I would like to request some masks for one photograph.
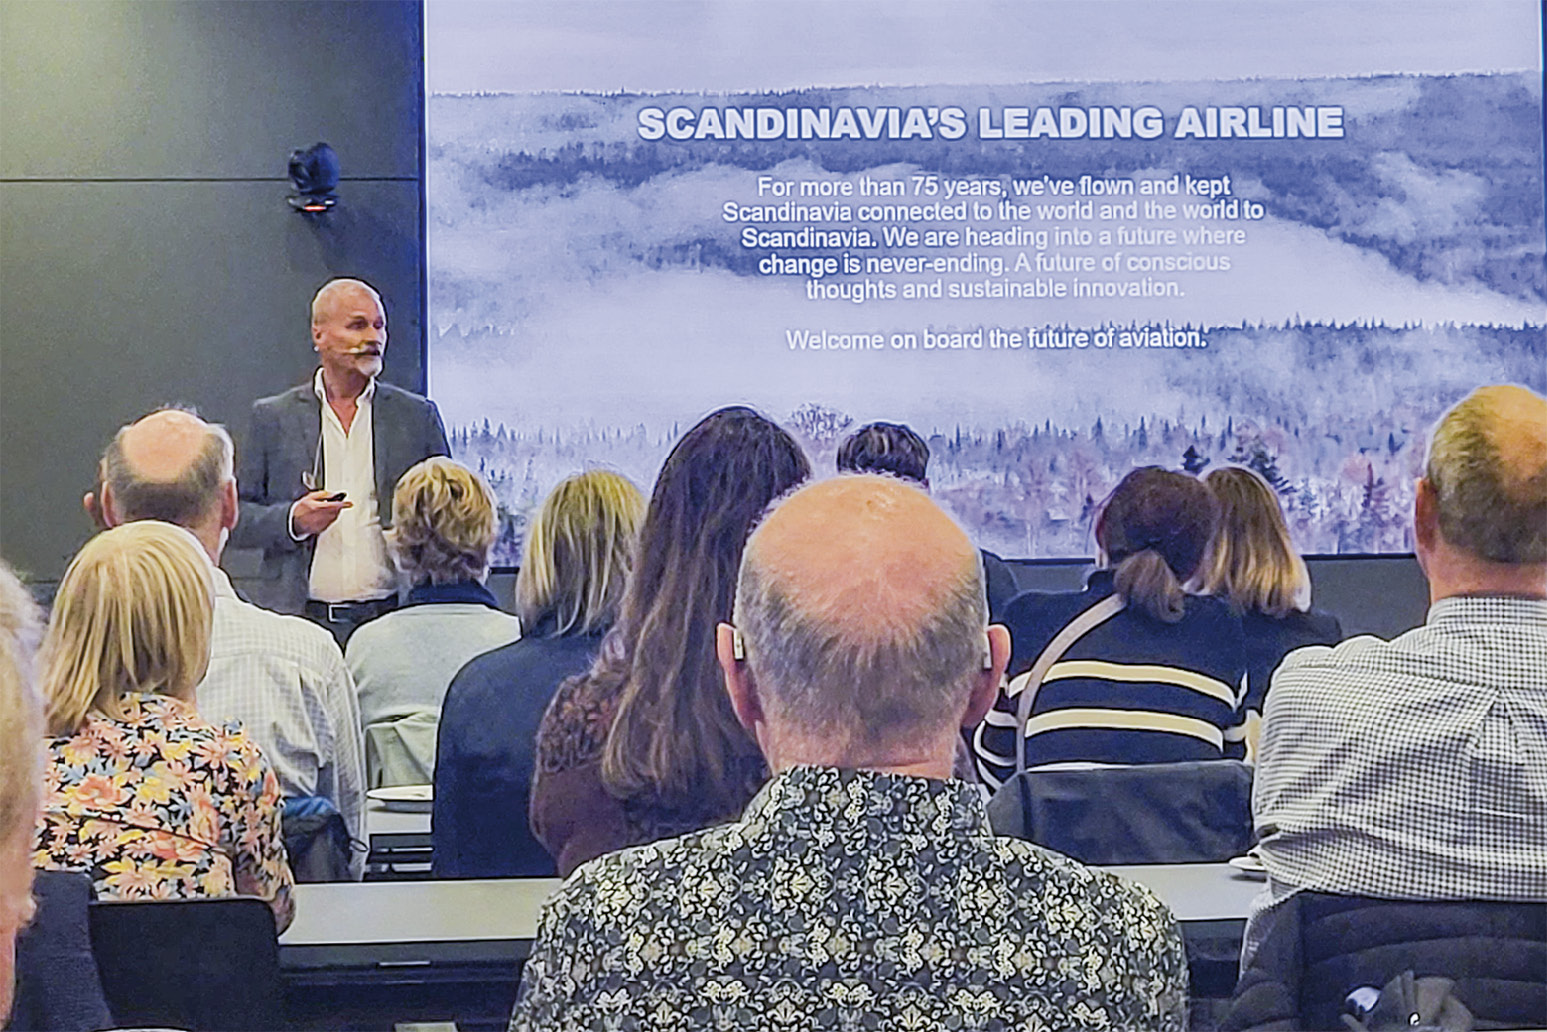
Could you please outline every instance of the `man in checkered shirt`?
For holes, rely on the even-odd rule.
[[[238,597],[225,572],[214,566],[215,607],[209,668],[196,693],[200,714],[215,722],[239,721],[275,769],[285,799],[321,797],[339,810],[351,838],[365,838],[363,741],[355,685],[332,635],[306,620],[261,609]],[[101,458],[101,499],[86,496],[86,508],[109,526],[140,519],[155,519],[185,527],[202,543],[212,562],[217,564],[238,512],[232,441],[222,426],[206,423],[190,412],[164,408],[120,429]],[[351,857],[351,873],[357,878],[363,873],[364,853],[356,850]]]
[[[1302,889],[1400,899],[1547,900],[1547,400],[1520,386],[1481,387],[1449,411],[1433,431],[1425,473],[1417,483],[1414,516],[1417,557],[1430,586],[1431,607],[1424,625],[1387,642],[1369,636],[1295,651],[1277,668],[1267,700],[1252,807],[1271,884],[1247,935],[1247,959],[1273,919],[1271,905]]]

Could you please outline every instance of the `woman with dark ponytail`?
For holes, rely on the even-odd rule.
[[[1017,768],[1073,763],[1127,764],[1241,757],[1245,752],[1242,698],[1245,662],[1240,618],[1222,601],[1188,594],[1187,587],[1204,565],[1220,516],[1220,505],[1205,485],[1189,475],[1146,466],[1127,475],[1104,503],[1094,527],[1101,563],[1081,592],[1023,594],[1007,607],[1004,620],[1014,643],[1009,684],[972,740],[980,774],[992,785],[1007,779]]]

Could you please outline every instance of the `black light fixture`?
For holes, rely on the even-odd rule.
[[[338,199],[335,190],[339,182],[340,167],[336,153],[326,142],[319,142],[309,148],[294,150],[289,159],[289,177],[297,193],[287,198],[288,202],[296,211],[306,214],[324,213],[334,207]]]

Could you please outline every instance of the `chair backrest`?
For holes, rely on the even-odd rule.
[[[282,816],[282,833],[293,876],[297,882],[307,883],[352,881],[351,864],[351,840],[342,816],[331,801],[323,797],[306,796],[285,798]]]
[[[1417,976],[1453,979],[1452,995],[1470,1010],[1479,1028],[1540,1028],[1547,1024],[1547,904],[1488,901],[1401,901],[1305,892],[1299,894],[1302,969],[1299,998],[1301,1020],[1307,1028],[1341,1028],[1339,1016],[1347,993],[1362,986],[1380,987],[1407,969]]]
[[[90,906],[91,938],[108,1004],[119,1026],[168,1027],[209,1032],[246,1029],[275,1029],[285,1026],[274,913],[264,900],[246,897],[195,900],[99,902]]]
[[[93,894],[92,878],[81,871],[35,871],[32,890],[37,906],[33,921],[18,935],[15,960],[16,989],[9,1027],[15,1029],[99,1029],[114,1026],[103,992],[89,934],[88,910]]]
[[[1223,861],[1246,852],[1253,845],[1250,806],[1252,768],[1234,759],[1097,768],[1030,770],[1006,782],[989,803],[989,817],[995,833],[1025,839],[1089,864],[1108,865]]]
[[[365,754],[367,785],[371,788],[426,784],[433,784],[439,711],[433,708],[426,708],[389,720],[370,724],[365,727]]]

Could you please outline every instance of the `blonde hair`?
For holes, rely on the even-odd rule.
[[[4,563],[0,561],[0,849],[4,849],[19,834],[31,835],[40,793],[42,716],[34,682],[33,659],[42,631],[41,615],[32,597]],[[11,904],[0,900],[0,909]]]
[[[491,490],[481,476],[447,457],[432,457],[415,464],[398,480],[393,497],[393,526],[386,536],[397,565],[413,584],[442,584],[486,578],[492,549],[497,535],[496,503]]]
[[[594,633],[609,627],[615,619],[623,593],[645,507],[643,495],[633,483],[615,472],[596,470],[573,476],[560,483],[546,498],[538,516],[528,530],[516,584],[516,610],[525,627],[532,628],[548,618],[555,622],[553,634]]]
[[[1258,474],[1247,468],[1232,466],[1213,470],[1203,479],[1220,503],[1223,512],[1204,584],[1206,592],[1224,597],[1238,612],[1256,611],[1280,619],[1293,610],[1309,608],[1310,580],[1304,561],[1294,549],[1277,495]]]
[[[190,701],[208,666],[213,613],[210,563],[189,532],[158,521],[136,521],[102,533],[87,542],[68,567],[61,582],[42,647],[42,676],[48,734],[63,735],[77,732],[89,711],[122,719],[122,697],[129,692],[154,693]]]

